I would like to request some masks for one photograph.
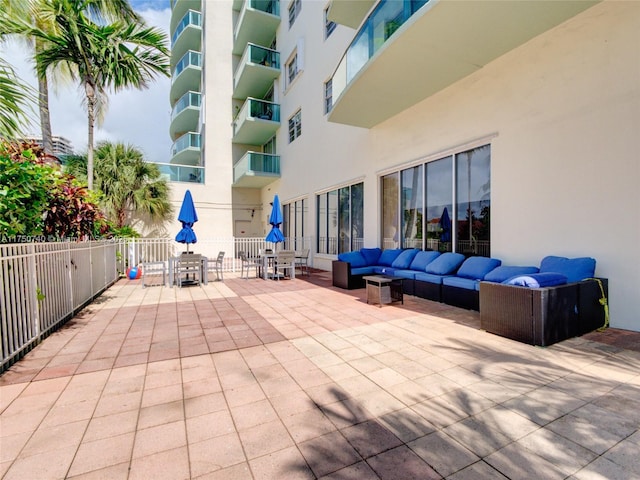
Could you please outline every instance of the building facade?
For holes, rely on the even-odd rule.
[[[229,0],[225,1],[173,0],[172,107],[173,169],[192,167],[194,176],[175,178],[176,199],[189,187],[205,219],[198,224],[199,236],[260,236],[266,234],[269,203],[277,192],[285,210],[285,234],[293,244],[306,241],[311,247],[314,267],[329,270],[338,253],[365,246],[430,248],[497,257],[509,265],[537,265],[545,255],[590,256],[597,259],[597,275],[610,279],[611,326],[640,331],[640,254],[634,246],[640,234],[640,162],[633,143],[640,130],[640,3],[619,1],[491,2],[434,0],[326,1]],[[188,96],[191,124],[179,125],[176,107],[187,92],[199,93],[199,101]],[[200,64],[190,55],[185,62],[199,80],[183,88],[181,63],[188,51],[199,53]],[[200,25],[191,24],[189,10],[200,14]],[[180,146],[187,144],[191,157],[181,156]],[[192,28],[198,41],[182,35]],[[177,37],[180,24],[189,24]]]

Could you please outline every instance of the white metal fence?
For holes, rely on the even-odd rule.
[[[37,243],[0,245],[0,317],[2,362],[0,373],[54,330],[74,316],[77,312],[117,280],[118,274],[116,255],[118,242],[110,241],[85,242]]]

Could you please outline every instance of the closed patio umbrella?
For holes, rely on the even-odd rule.
[[[198,221],[197,215],[191,194],[189,190],[187,190],[184,197],[178,217],[178,219],[182,224],[182,228],[177,235],[175,239],[178,242],[186,244],[187,248],[187,254],[189,251],[189,244],[197,242],[197,238],[193,228],[194,223]]]
[[[281,210],[279,198],[276,193],[272,205],[272,209],[269,221],[272,227],[270,231],[267,235],[265,239],[267,242],[278,243],[284,241],[284,236],[280,229],[280,225],[282,224],[283,220],[283,216]]]

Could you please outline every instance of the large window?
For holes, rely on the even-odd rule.
[[[297,250],[310,247],[304,245],[305,225],[305,219],[307,216],[307,199],[302,199],[283,205],[283,233],[287,239],[287,248]]]
[[[382,243],[385,248],[405,248],[412,247],[442,251],[454,251],[468,255],[490,256],[490,145],[483,145],[397,172],[382,177]]]
[[[360,249],[363,245],[363,183],[360,183],[330,191],[317,196],[318,227],[317,252],[327,254],[334,254]]]
[[[301,135],[302,130],[301,121],[301,110],[299,110],[288,120],[289,143],[293,142],[297,138]]]

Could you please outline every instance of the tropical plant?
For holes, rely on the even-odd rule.
[[[45,41],[41,38],[25,34],[25,22],[34,28],[53,34],[57,33],[58,25],[50,10],[47,0],[0,0],[0,18],[3,23],[1,30],[4,35],[16,33],[33,49],[35,57],[45,46]],[[62,68],[51,69],[38,76],[38,105],[44,152],[52,154],[53,148],[51,124],[49,106],[49,79],[53,79],[54,84],[71,80],[68,68],[63,64]],[[139,21],[140,19],[130,6],[127,0],[85,0],[85,9],[91,15],[101,21],[105,19],[131,21]]]
[[[29,123],[29,111],[32,105],[35,101],[35,96],[33,90],[19,82],[12,67],[0,58],[0,137],[9,138],[15,138],[20,135],[22,127]]]
[[[171,217],[172,209],[169,199],[169,186],[166,180],[162,177],[159,169],[156,164],[146,162],[142,152],[134,146],[121,143],[102,142],[98,144],[95,154],[95,186],[101,193],[102,198],[101,203],[109,219],[113,222],[116,229],[121,229],[129,224],[135,216],[147,218],[152,222],[161,222]],[[74,156],[67,160],[66,170],[80,179],[87,175],[86,158],[79,156]]]
[[[67,67],[73,79],[79,81],[85,93],[88,118],[87,180],[89,188],[93,189],[94,177],[94,128],[97,120],[101,121],[106,110],[108,89],[116,92],[129,87],[144,88],[159,74],[169,75],[169,60],[166,34],[159,29],[146,27],[141,20],[117,21],[108,24],[97,13],[97,6],[107,4],[109,0],[49,0],[43,3],[43,14],[55,28],[44,28],[24,22],[15,22],[16,27],[14,31],[42,41],[42,50],[37,51],[35,58],[38,75],[42,78],[50,68]],[[120,6],[127,2],[119,1]]]

